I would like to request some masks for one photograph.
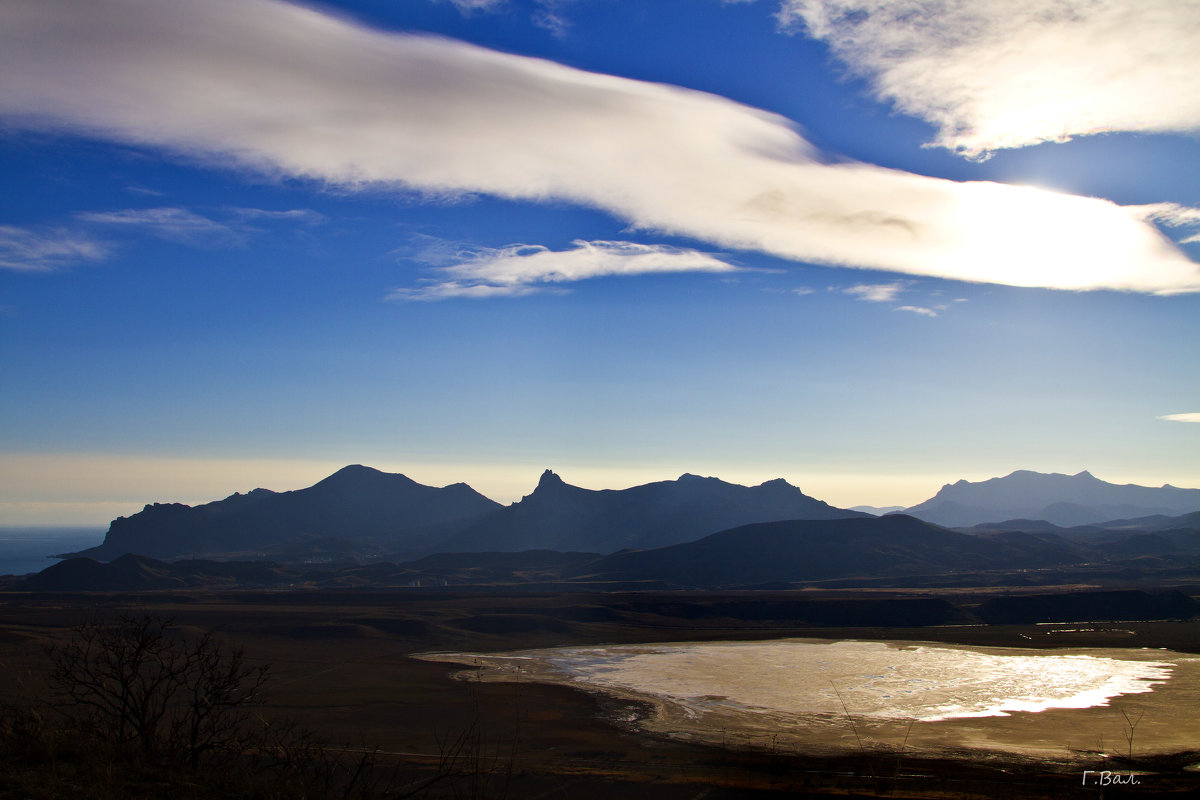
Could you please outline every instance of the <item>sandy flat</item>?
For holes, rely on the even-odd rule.
[[[1153,684],[1153,691],[1115,696],[1104,705],[1082,708],[1052,708],[1038,712],[1010,711],[1004,715],[932,720],[908,717],[890,718],[856,711],[853,697],[841,709],[797,713],[750,708],[719,695],[692,697],[668,697],[627,687],[595,685],[563,668],[557,650],[532,650],[507,653],[433,653],[419,658],[469,666],[461,675],[477,680],[560,684],[636,702],[622,722],[648,733],[704,744],[815,755],[866,752],[930,756],[1000,754],[1061,761],[1094,760],[1099,752],[1115,757],[1128,754],[1131,746],[1135,757],[1195,750],[1200,739],[1200,716],[1194,712],[1200,696],[1200,657],[1165,650],[1078,648],[1046,650],[949,645],[925,642],[891,641],[886,644],[896,648],[924,647],[987,655],[1085,656],[1129,662],[1170,664],[1169,679]],[[790,642],[819,644],[829,640],[807,639]],[[637,648],[625,647],[623,652],[637,654]],[[659,646],[645,645],[646,652],[652,652]]]

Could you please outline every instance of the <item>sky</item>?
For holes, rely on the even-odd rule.
[[[0,525],[103,524],[152,502],[204,502],[254,488],[297,489],[356,462],[439,486],[461,481],[504,503],[529,493],[546,467],[584,488],[620,488],[692,472],[750,485],[779,476],[833,505],[915,505],[956,479],[980,480],[1019,470],[1092,474],[1113,482],[1200,487],[1200,2],[1160,0],[372,0],[301,4],[274,0],[0,0]]]

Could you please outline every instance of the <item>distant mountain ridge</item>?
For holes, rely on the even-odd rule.
[[[836,508],[808,496],[780,478],[752,488],[694,475],[618,490],[591,490],[569,485],[547,469],[532,493],[513,505],[504,507],[462,483],[435,489],[402,476],[354,464],[305,489],[283,492],[258,489],[194,507],[181,504],[152,504],[133,516],[114,519],[102,545],[70,555],[110,561],[130,552],[156,559],[211,558],[350,559],[364,555],[413,558],[438,552],[551,550],[607,553],[626,548],[651,548],[688,541],[737,525],[786,519],[835,519],[870,515]]]
[[[385,473],[362,465],[350,465],[308,488],[280,493],[259,489],[195,507],[179,504],[152,504],[133,516],[114,519],[102,545],[75,554],[108,561],[129,552],[164,560],[200,555],[274,553],[305,546],[336,549],[337,542],[350,540],[400,552],[418,553],[437,540],[444,526],[465,523],[502,507],[461,482],[441,488],[422,485],[402,475]]]
[[[903,515],[758,523],[727,529],[693,541],[649,550],[625,550],[609,554],[551,551],[441,553],[398,563],[383,558],[354,563],[186,560],[162,561],[139,555],[125,555],[105,563],[87,558],[68,559],[31,576],[0,581],[6,589],[40,591],[133,591],[181,588],[314,588],[475,587],[487,591],[633,590],[842,588],[849,586],[1057,586],[1083,583],[1123,587],[1136,580],[1159,586],[1191,584],[1200,573],[1200,513],[1170,518],[1150,518],[1069,529],[1040,523],[1015,529],[987,526],[965,532],[950,530]]]
[[[751,523],[796,519],[823,520],[871,516],[864,513],[839,509],[804,494],[781,478],[750,487],[725,482],[715,478],[685,474],[674,481],[661,481],[619,490],[589,490],[567,484],[555,473],[546,469],[534,491],[520,501],[474,523],[441,544],[441,549],[448,552],[549,550],[609,553],[628,548],[649,549],[690,541],[727,528]]]
[[[741,587],[757,584],[777,584],[851,577],[916,575],[999,568],[1019,568],[1071,562],[1078,555],[1057,541],[1022,534],[970,535],[948,530],[906,515],[896,514],[886,516],[822,520],[793,520],[753,524],[722,531],[695,541],[647,551],[620,552],[586,565],[589,579],[656,580],[689,587]]]
[[[1166,485],[1159,487],[1112,484],[1096,478],[1087,471],[1072,475],[1021,470],[1004,477],[977,482],[960,481],[946,485],[932,498],[905,510],[906,514],[947,527],[966,527],[1017,519],[1046,521],[1062,527],[1068,527],[1157,515],[1173,516],[1200,510],[1200,489],[1187,489]]]

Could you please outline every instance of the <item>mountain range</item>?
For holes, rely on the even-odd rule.
[[[446,532],[502,508],[462,482],[441,488],[425,486],[399,474],[390,474],[359,465],[350,465],[308,488],[278,493],[261,488],[195,507],[175,503],[147,505],[140,513],[113,520],[102,544],[76,554],[109,561],[129,552],[160,559],[206,556],[239,557],[267,555],[304,557],[362,549],[415,553],[433,546]]]
[[[1020,470],[1003,477],[977,482],[960,481],[943,486],[933,498],[906,509],[904,513],[942,526],[960,528],[1009,520],[1040,520],[1066,527],[1158,515],[1172,516],[1200,510],[1200,489],[1187,489],[1166,485],[1159,487],[1112,484],[1096,478],[1086,471],[1073,475],[1049,474]]]
[[[550,550],[580,550],[609,553],[628,548],[649,549],[691,541],[720,530],[749,523],[797,519],[822,520],[870,516],[863,513],[836,508],[810,497],[780,478],[751,487],[728,483],[715,478],[685,474],[676,480],[656,482],[621,490],[588,490],[567,484],[550,469],[544,472],[534,492],[514,504],[469,525],[440,544],[439,549],[446,552]]]
[[[589,490],[567,484],[556,474],[546,469],[533,493],[505,508],[461,483],[441,488],[425,486],[400,475],[353,464],[307,489],[278,493],[260,489],[196,507],[179,504],[152,504],[133,516],[114,519],[102,545],[74,554],[108,561],[130,552],[158,559],[272,557],[288,560],[352,558],[362,556],[408,558],[439,552],[552,550],[609,553],[628,548],[653,548],[697,539],[723,529],[749,523],[793,519],[835,519],[870,515],[836,508],[810,497],[781,479],[750,487],[687,474],[674,481],[662,481],[620,490]]]
[[[751,582],[878,574],[876,567],[897,573],[1016,566],[1023,559],[1041,566],[1078,561],[1082,557],[1072,543],[1119,542],[1137,534],[1129,552],[1163,555],[1181,547],[1178,531],[1196,527],[1171,515],[1200,508],[1200,490],[1113,485],[1083,473],[1071,476],[1023,471],[977,484],[959,480],[904,515],[875,516],[861,511],[839,509],[809,496],[780,478],[749,487],[691,474],[621,490],[591,490],[570,485],[546,469],[532,493],[504,507],[461,483],[439,488],[354,464],[305,489],[278,493],[259,489],[202,505],[152,504],[135,515],[114,519],[102,545],[72,555],[110,562],[129,552],[155,559],[277,560],[282,563],[404,562],[436,554],[548,552],[593,554],[606,557],[586,567],[603,581],[621,575],[686,584],[684,573],[703,563],[719,571],[702,579],[723,585]],[[1133,518],[1112,522],[1113,515]]]
[[[360,563],[318,564],[297,562],[188,560],[163,561],[129,553],[106,563],[85,557],[69,558],[27,578],[0,579],[0,587],[13,590],[54,591],[114,591],[183,588],[240,588],[377,589],[442,586],[551,591],[787,589],[868,587],[1125,586],[1176,586],[1193,584],[1200,573],[1200,513],[1167,519],[1150,518],[1109,528],[1095,526],[1035,532],[977,529],[975,534],[946,529],[903,515],[757,523],[720,531],[693,541],[646,550],[625,550],[609,554],[539,550],[516,552],[444,552],[401,563],[380,559]]]
[[[796,520],[752,524],[720,532],[695,541],[651,550],[620,552],[590,563],[585,568],[591,580],[661,580],[673,585],[710,588],[764,584],[783,586],[796,582],[865,577],[942,574],[985,569],[1019,569],[1077,562],[1079,551],[1056,538],[1010,533],[974,536],[948,530],[905,515],[829,520]]]

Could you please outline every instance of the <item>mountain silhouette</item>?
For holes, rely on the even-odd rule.
[[[521,587],[558,590],[789,589],[805,586],[1032,586],[1116,580],[1126,584],[1138,575],[1153,582],[1192,574],[1200,561],[1200,513],[1169,518],[1152,517],[1063,529],[1044,522],[1011,521],[1026,529],[1004,529],[1004,524],[980,526],[967,533],[945,529],[904,515],[758,523],[721,531],[693,541],[649,550],[628,550],[607,554],[547,550],[438,553],[398,564],[382,558],[367,562],[314,565],[307,559],[220,561],[199,559],[164,561],[129,554],[105,563],[88,558],[70,558],[29,577],[12,578],[5,586],[18,591],[135,591],[180,588],[233,588],[292,587],[354,589],[399,587],[486,586],[490,591]],[[1117,608],[1097,604],[1096,613],[1117,613]],[[1073,607],[1060,613],[1076,615],[1084,612]],[[1119,613],[1138,614],[1132,605]]]
[[[1026,534],[970,535],[944,529],[903,514],[889,516],[827,520],[797,520],[753,524],[719,532],[696,541],[652,550],[615,553],[586,566],[586,572],[574,577],[595,580],[657,580],[684,587],[715,588],[784,585],[796,581],[950,573],[966,570],[1016,568],[1071,562],[1079,556],[1073,547],[1057,539]]]
[[[977,482],[960,481],[946,485],[932,498],[905,510],[906,514],[946,527],[966,527],[1015,519],[1042,520],[1065,528],[1114,520],[1160,515],[1172,516],[1200,510],[1200,489],[1184,489],[1166,485],[1159,487],[1112,484],[1096,478],[1085,470],[1075,475],[1049,474],[1021,470],[1004,477]]]
[[[194,556],[273,553],[294,549],[301,543],[338,541],[373,545],[388,551],[422,553],[444,533],[444,526],[464,523],[502,507],[461,482],[441,489],[423,485],[399,474],[390,474],[359,465],[348,466],[308,488],[280,493],[259,489],[195,507],[179,504],[154,504],[129,517],[113,520],[102,544],[74,555],[109,561],[130,552],[160,560]]]
[[[724,529],[749,523],[794,519],[830,519],[870,516],[864,513],[838,509],[806,495],[780,478],[751,487],[728,483],[715,478],[685,474],[676,480],[656,482],[621,490],[591,490],[569,485],[551,470],[545,470],[535,490],[520,501],[482,519],[442,542],[438,549],[449,552],[548,550],[609,553],[628,548],[656,548],[693,540]]]

